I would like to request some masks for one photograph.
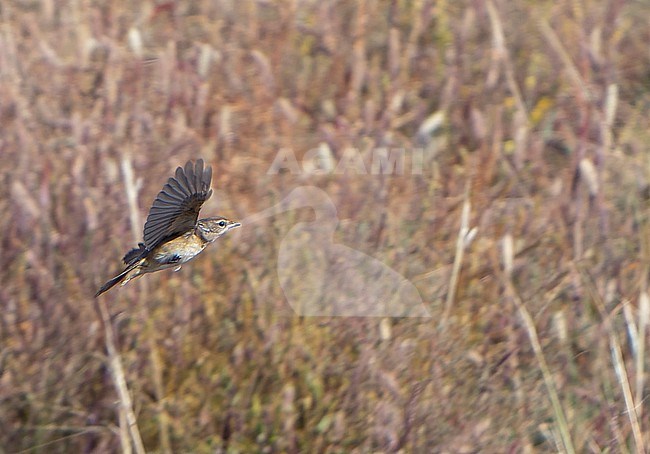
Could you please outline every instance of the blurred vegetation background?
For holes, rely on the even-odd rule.
[[[0,205],[0,444],[6,452],[105,452],[131,449],[104,333],[91,297],[101,283],[119,270],[121,255],[138,241],[150,202],[176,167],[201,156],[213,165],[215,194],[202,212],[241,220],[272,206],[297,186],[314,185],[326,192],[338,209],[337,241],[384,261],[416,285],[432,318],[299,317],[287,303],[277,280],[278,247],[284,235],[301,219],[311,219],[309,209],[288,211],[229,234],[181,271],[152,274],[104,296],[144,448],[156,452],[524,452],[534,451],[623,452],[650,449],[647,370],[650,165],[650,35],[648,2],[619,0],[515,1],[173,1],[11,0],[0,4],[0,164],[3,189]],[[422,175],[268,173],[279,149],[289,149],[298,159],[317,146],[337,162],[349,147],[362,151],[367,167],[373,148],[423,149]]]

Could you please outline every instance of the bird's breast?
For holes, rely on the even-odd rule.
[[[200,239],[193,231],[189,233],[166,242],[158,246],[152,253],[153,259],[160,264],[172,266],[185,263],[192,259],[204,249],[207,243]]]

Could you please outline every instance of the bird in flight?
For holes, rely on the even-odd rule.
[[[168,268],[180,269],[181,265],[195,258],[205,247],[230,230],[242,226],[239,222],[231,221],[223,217],[217,217],[198,219],[199,211],[212,194],[211,186],[212,170],[210,166],[204,167],[203,160],[199,159],[195,164],[188,160],[184,168],[178,167],[174,176],[169,179],[154,201],[144,226],[143,243],[139,243],[138,247],[127,252],[123,259],[126,267],[123,271],[102,286],[94,296],[97,297],[119,283],[123,286],[132,279],[145,274]]]

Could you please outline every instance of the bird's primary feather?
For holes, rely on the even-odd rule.
[[[197,221],[200,209],[204,202],[210,198],[212,192],[210,188],[212,173],[212,167],[204,168],[203,160],[199,159],[195,164],[188,162],[184,168],[178,167],[174,177],[171,177],[157,196],[151,208],[144,227],[144,246],[147,251],[151,251],[162,242],[179,235],[194,227]],[[134,254],[131,258],[137,257]]]

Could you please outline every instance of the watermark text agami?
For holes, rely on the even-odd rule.
[[[337,160],[327,144],[321,143],[318,147],[307,150],[301,160],[298,160],[293,150],[289,148],[280,148],[266,174],[272,175],[287,172],[294,174],[318,175],[326,174],[389,175],[422,175],[424,164],[424,148],[389,148],[383,147],[373,148],[364,152],[357,148],[351,147],[343,148]]]

